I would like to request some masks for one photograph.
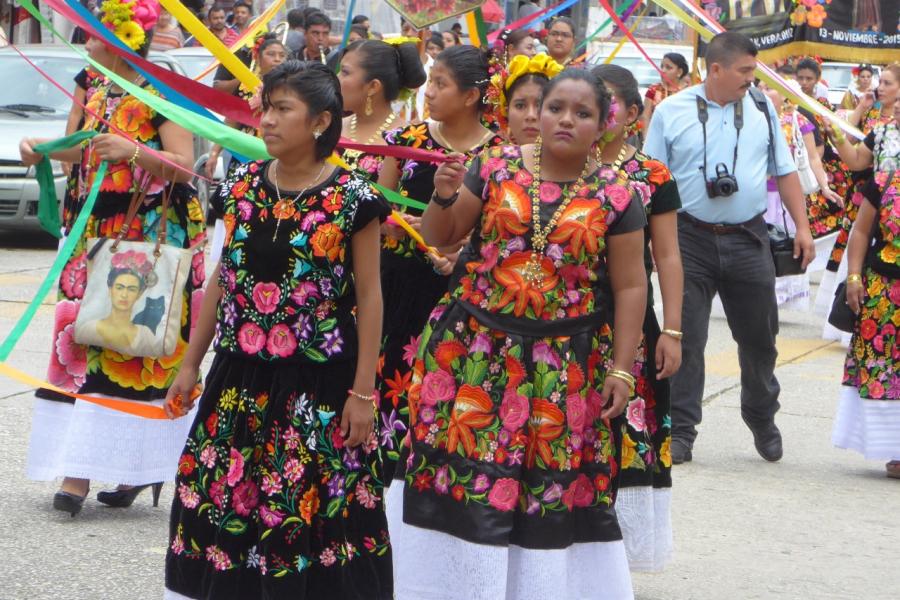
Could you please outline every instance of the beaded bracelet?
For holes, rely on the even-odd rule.
[[[129,160],[128,162],[131,167],[134,168],[140,153],[140,146],[139,144],[135,144],[135,150],[132,156]]]
[[[375,398],[374,394],[370,395],[366,395],[360,394],[351,389],[348,389],[348,394],[351,396],[364,401],[370,402],[374,402]]]

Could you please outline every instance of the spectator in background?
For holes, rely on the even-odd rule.
[[[641,119],[643,131],[646,131],[656,106],[665,99],[683,89],[682,79],[685,75],[689,75],[690,70],[687,61],[683,55],[674,52],[665,54],[660,64],[660,69],[664,75],[660,83],[652,84],[645,93],[644,108]]]
[[[571,60],[572,54],[574,48],[575,28],[573,21],[567,17],[559,17],[553,20],[548,33],[546,42],[549,55],[560,64],[565,65]]]
[[[517,29],[510,32],[505,32],[499,37],[505,42],[505,47],[507,62],[514,57],[519,55],[523,55],[531,59],[535,54],[535,40],[527,29]]]
[[[184,43],[184,36],[181,30],[174,21],[170,13],[164,8],[160,8],[158,22],[153,34],[150,49],[157,51],[164,51],[182,47]]]
[[[287,19],[289,30],[286,37],[285,44],[290,52],[294,55],[298,55],[305,46],[305,22],[303,9],[296,8],[291,10],[287,13]]]
[[[323,13],[319,11],[315,11],[306,15],[305,24],[305,38],[306,44],[302,51],[300,59],[310,61],[314,60],[324,62],[330,51],[329,44],[329,40],[332,24],[330,19]]]
[[[348,44],[357,41],[368,39],[368,30],[364,27],[360,25],[351,25],[350,31],[348,37]]]
[[[366,38],[368,38],[368,33],[370,29],[370,22],[369,18],[365,15],[357,15],[352,18],[351,25],[358,25],[364,28],[367,33]]]
[[[462,26],[459,22],[455,22],[451,27],[451,31],[459,38],[463,38],[463,33]]]
[[[519,3],[517,17],[520,19],[530,16],[541,10],[541,8],[536,0],[524,0]],[[525,31],[536,32],[542,28],[542,24],[540,20],[535,21]]]
[[[404,37],[418,37],[419,32],[412,23],[404,19],[401,22],[401,35]]]
[[[233,28],[238,36],[243,35],[250,23],[253,12],[252,5],[248,2],[242,0],[235,3],[232,10],[233,18]]]
[[[451,30],[442,32],[441,35],[442,36],[445,48],[447,48],[458,45],[461,45],[461,40],[459,35],[455,31],[451,29]]]
[[[434,33],[427,43],[425,49],[426,53],[432,60],[436,59],[438,54],[444,50],[445,46],[443,38],[440,34]]]
[[[210,31],[224,44],[229,47],[239,38],[238,34],[226,24],[226,13],[224,8],[219,5],[214,5],[207,13],[207,24]],[[185,42],[185,46],[200,46],[199,42],[192,36]]]

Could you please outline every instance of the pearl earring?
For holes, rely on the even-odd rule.
[[[313,134],[314,139],[317,140],[321,137],[322,133],[319,131],[314,131]]]

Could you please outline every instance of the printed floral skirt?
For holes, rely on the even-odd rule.
[[[900,281],[874,272],[866,268],[864,279],[866,298],[860,313],[845,363],[843,385],[856,387],[861,398],[875,400],[900,400],[900,378],[893,371],[893,364],[900,359],[900,348],[897,337],[897,330],[900,324]]]
[[[394,476],[402,442],[406,435],[409,421],[409,412],[406,400],[412,375],[412,367],[416,352],[418,339],[432,311],[447,291],[449,278],[435,273],[430,265],[414,258],[402,258],[387,252],[382,252],[383,261],[381,279],[384,298],[384,318],[382,351],[379,358],[377,384],[380,397],[380,435],[385,481],[389,482]]]
[[[863,194],[859,191],[862,183],[872,176],[870,170],[867,178],[855,178],[854,182],[845,198],[845,207],[840,222],[840,227],[838,230],[838,235],[831,252],[827,266],[827,270],[835,272],[837,271],[842,260],[848,244],[850,232],[854,223],[863,199]]]
[[[272,365],[219,354],[212,366],[191,435],[180,458],[170,525],[170,544],[166,561],[166,588],[189,598],[218,599],[388,599],[392,597],[392,562],[384,506],[377,438],[373,435],[367,446],[351,449],[343,446],[339,428],[342,406],[354,375],[352,363],[313,365]]]
[[[807,197],[807,210],[810,224],[810,228],[813,238],[823,237],[838,230],[842,225],[844,207],[826,199],[821,191]],[[834,192],[845,199],[849,188],[849,172],[845,164],[838,157],[831,160],[823,160],[823,166],[829,186]]]
[[[448,300],[435,309],[423,333],[414,367],[409,397],[411,453],[406,464],[403,518],[408,525],[443,532],[473,543],[538,549],[565,548],[577,543],[622,540],[613,506],[619,468],[617,446],[621,439],[622,421],[600,419],[603,402],[600,392],[610,360],[609,329],[599,314],[547,322],[486,313],[462,301]]]

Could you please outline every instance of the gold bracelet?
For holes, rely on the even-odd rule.
[[[352,389],[348,389],[348,394],[353,397],[368,402],[374,402],[375,398],[374,394],[370,395],[366,395],[360,394],[356,392]]]
[[[847,283],[861,283],[862,279],[860,274],[849,274],[847,277]]]
[[[134,168],[140,153],[140,146],[139,144],[135,144],[135,150],[132,156],[129,160],[128,162],[131,167]]]
[[[635,389],[636,381],[634,376],[627,372],[623,370],[615,369],[610,369],[607,374],[608,377],[613,377],[619,379],[623,381],[628,385],[629,391],[633,393]]]
[[[669,336],[677,340],[682,340],[683,336],[683,332],[677,330],[669,329],[661,329],[661,333]]]

